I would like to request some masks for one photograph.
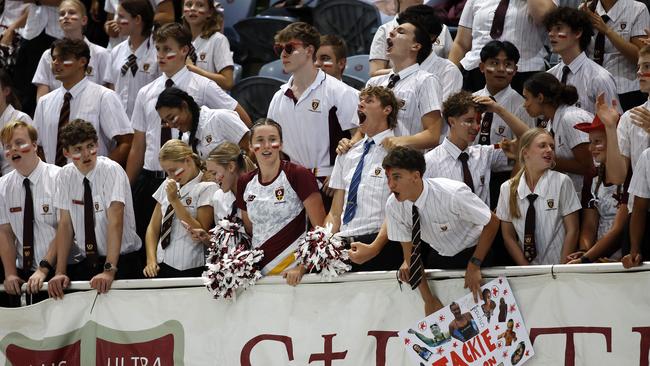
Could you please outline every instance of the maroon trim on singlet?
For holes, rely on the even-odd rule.
[[[305,219],[306,213],[304,209],[293,220],[278,232],[267,240],[258,248],[264,251],[264,256],[259,264],[259,268],[263,268],[273,260],[298,239],[305,232],[306,224]]]

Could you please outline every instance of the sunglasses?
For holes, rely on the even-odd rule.
[[[287,43],[283,45],[278,43],[274,44],[273,48],[274,52],[279,57],[284,49],[285,53],[289,55],[292,54],[295,49],[296,46],[302,46],[303,44],[302,42],[298,41],[293,41]]]

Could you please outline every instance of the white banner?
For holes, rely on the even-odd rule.
[[[50,300],[25,308],[0,310],[0,365],[100,365],[121,366],[184,365],[257,366],[292,365],[343,366],[405,366],[410,364],[397,332],[424,317],[420,295],[404,286],[401,291],[392,273],[380,275],[347,275],[338,283],[303,283],[294,288],[278,283],[279,279],[265,279],[253,288],[239,295],[235,302],[212,299],[206,289],[199,287],[162,289],[112,290],[109,294],[97,296],[93,291],[70,294],[61,301]],[[536,355],[525,365],[633,365],[648,366],[650,343],[650,271],[622,273],[561,273],[515,277],[512,272],[526,273],[521,269],[499,273],[507,275],[530,335]],[[430,280],[432,288],[445,304],[465,294],[462,279]],[[315,279],[308,275],[306,282]]]

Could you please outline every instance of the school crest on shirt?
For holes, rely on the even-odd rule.
[[[555,207],[554,203],[554,199],[547,199],[547,205],[549,209],[553,209]]]
[[[503,135],[503,134],[505,131],[505,126],[499,126],[497,130],[497,131],[499,135]]]
[[[311,101],[311,105],[312,111],[317,111],[317,110],[320,105],[320,100],[318,99],[314,99]]]
[[[399,109],[403,110],[404,108],[405,110],[406,101],[403,99],[399,99],[398,102]]]
[[[627,26],[627,23],[625,22],[621,22],[620,24],[620,28],[621,30],[625,30]]]
[[[248,202],[252,202],[256,197],[255,195],[251,194],[247,197],[246,201]]]
[[[283,201],[284,197],[285,191],[283,186],[281,186],[276,189],[275,190],[275,196],[277,201]]]
[[[150,64],[149,63],[145,63],[144,65],[143,63],[143,70],[144,72],[148,72],[149,68],[150,68]]]
[[[481,176],[480,177],[480,181],[481,185],[484,185],[485,181],[485,176],[483,175]]]
[[[210,144],[212,141],[212,136],[210,135],[208,135],[204,138],[206,139],[206,143]]]
[[[446,225],[442,225],[441,224],[440,229],[442,232],[446,232],[448,230],[448,226]]]
[[[203,61],[204,61],[206,57],[206,53],[205,52],[201,52],[199,56],[200,60]]]
[[[100,207],[98,202],[94,202],[94,207],[96,211],[99,211],[99,207]]]
[[[92,75],[93,70],[92,66],[87,66],[86,71],[86,75],[90,76],[91,75]]]
[[[382,171],[381,167],[376,167],[374,171],[374,175],[377,176],[379,176],[381,173],[381,169]]]
[[[49,211],[49,204],[43,204],[42,206],[42,210],[46,215]]]
[[[186,197],[185,203],[186,201],[186,205],[189,205],[187,206],[191,205],[192,201],[192,199],[193,198],[189,197],[187,199]]]

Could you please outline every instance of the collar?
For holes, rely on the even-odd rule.
[[[422,179],[423,186],[423,190],[419,197],[417,199],[413,204],[415,206],[420,210],[424,209],[426,204],[429,189],[430,185],[427,179]]]
[[[175,73],[171,78],[174,83],[174,84],[177,88],[180,84],[181,86],[181,82],[185,77],[189,76],[190,72],[185,65],[180,70]],[[162,75],[163,83],[164,84],[169,77],[164,73]]]
[[[400,81],[402,81],[406,78],[418,71],[420,70],[420,65],[416,63],[400,71],[398,74],[400,77]],[[389,75],[387,80],[395,73],[393,69]]]
[[[131,52],[130,41],[130,37],[129,37],[127,45],[127,51],[129,52],[129,56],[132,53],[136,56],[138,60],[145,58],[147,52],[149,51],[151,43],[151,37],[150,37],[139,46],[135,51],[136,52]]]
[[[185,197],[193,187],[201,181],[203,177],[203,174],[200,170],[199,172],[196,177],[195,177],[182,186],[179,190],[179,193],[181,197]]]
[[[535,193],[540,197],[548,197],[549,182],[551,178],[550,175],[552,174],[550,170],[547,170],[540,178],[533,192],[531,192],[526,182],[526,171],[522,174],[517,190],[518,195],[520,199],[524,199],[531,193]]]
[[[68,90],[61,86],[61,89],[63,89],[63,95],[67,92],[69,92],[72,96],[73,101],[75,99],[82,93],[89,82],[86,76],[83,79],[76,84],[70,89]]]
[[[448,139],[446,136],[441,145],[443,149],[449,153],[449,155],[455,159],[455,160],[459,158],[459,157],[462,152],[467,152],[469,155],[469,153],[468,149],[462,150]]]
[[[610,12],[606,12],[599,0],[596,9],[596,13],[601,16],[605,14],[609,16],[610,21],[614,22],[618,19],[623,15],[624,5],[624,1],[616,1],[609,11]]]
[[[14,107],[11,104],[7,104],[7,105],[4,111],[0,116],[0,121],[6,121],[8,122],[15,111]]]
[[[582,66],[588,59],[584,51],[582,51],[571,63],[567,65],[565,63],[564,65],[568,66],[572,73],[574,74],[578,72],[578,71]]]
[[[359,146],[363,146],[367,140],[371,140],[370,139],[375,141],[375,145],[380,146],[384,139],[388,137],[392,137],[395,135],[394,134],[393,130],[389,128],[375,135],[371,138],[367,134],[359,141],[354,145],[354,147]]]
[[[553,117],[550,122],[551,126],[555,126],[561,123],[560,118],[564,116],[565,112],[564,111],[571,106],[569,106],[565,104],[561,104],[563,105],[558,106],[555,112]]]
[[[503,89],[494,95],[492,95],[497,101],[501,101],[501,100],[506,98],[506,96],[510,94],[510,92],[514,90],[514,88],[513,90],[510,84]],[[487,91],[487,88],[485,89],[489,97],[489,91]]]
[[[17,175],[22,179],[20,180],[24,180],[24,178],[28,178],[32,184],[37,185],[39,182],[43,172],[45,169],[45,163],[39,159],[39,162],[33,171],[26,177],[22,175],[16,171]]]
[[[319,87],[326,80],[327,74],[323,71],[319,69],[316,76],[314,80],[306,90],[302,94],[298,102],[302,101],[305,98],[311,93],[311,91]],[[280,87],[280,89],[285,96],[287,91],[293,84],[294,77],[292,74],[290,78],[285,84]]]

